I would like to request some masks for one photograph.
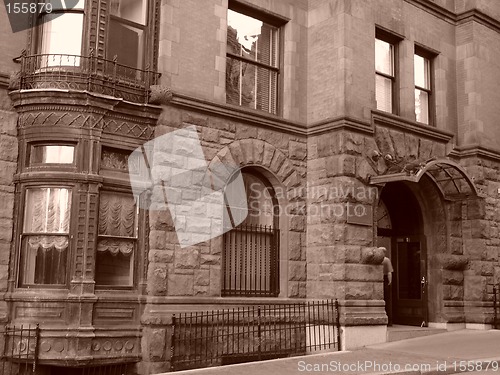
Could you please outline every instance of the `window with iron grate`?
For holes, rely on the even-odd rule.
[[[252,170],[244,169],[242,174],[245,185],[248,209],[248,215],[244,222],[230,231],[224,234],[223,265],[223,276],[222,295],[226,296],[269,297],[278,296],[279,292],[279,233],[277,216],[278,206],[274,191],[268,180],[260,174]]]

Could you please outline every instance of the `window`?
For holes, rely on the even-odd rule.
[[[52,187],[30,188],[26,190],[23,228],[21,239],[21,255],[20,282],[21,286],[38,285],[61,285],[66,284],[67,276],[67,264],[69,241],[70,215],[71,205],[71,192],[68,188]]]
[[[377,37],[375,40],[375,59],[376,81],[376,97],[377,109],[387,112],[393,113],[395,108],[394,96],[395,86],[395,45],[388,42]]]
[[[143,65],[145,45],[145,31],[147,8],[147,0],[111,0],[110,5],[110,17],[107,47],[107,59],[112,61],[116,55],[118,63],[132,68],[142,69]]]
[[[136,200],[132,194],[103,191],[100,196],[99,217],[99,226],[98,231],[99,235],[97,247],[95,281],[98,286],[129,287],[133,285],[135,249],[136,248],[138,228],[137,227],[138,207]]]
[[[68,145],[33,145],[30,150],[29,165],[33,166],[39,164],[74,164],[74,155],[75,147]]]
[[[226,74],[226,99],[228,103],[276,114],[277,110],[277,98],[279,70],[278,66],[279,62],[279,29],[274,26],[259,19],[228,9],[227,51]]]
[[[431,60],[427,57],[423,56],[417,49],[414,56],[414,70],[415,92],[415,109],[416,121],[426,124],[431,124],[431,109],[432,105],[431,100],[431,96],[432,92],[431,87]]]
[[[223,277],[222,296],[278,296],[279,292],[279,231],[277,227],[277,217],[276,212],[278,208],[273,189],[265,177],[253,171],[243,171],[243,178],[247,197],[248,215],[245,221],[240,225],[224,235],[223,266]]]
[[[74,8],[67,10],[63,1],[58,1],[50,0],[53,10],[49,13],[44,13],[40,14],[41,32],[40,49],[38,53],[42,55],[40,63],[40,67],[65,66],[79,66],[82,47],[83,21],[84,17],[84,0],[79,0]]]

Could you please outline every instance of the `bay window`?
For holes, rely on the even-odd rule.
[[[47,164],[74,164],[74,157],[75,147],[71,145],[32,145],[31,148],[29,158],[29,165],[32,166]]]
[[[70,188],[54,187],[43,187],[39,188],[28,188],[25,193],[24,216],[21,239],[20,282],[21,286],[40,285],[64,285],[67,281],[67,265],[69,241],[71,202],[71,192]]]
[[[82,42],[84,15],[84,4],[85,0],[79,0],[74,8],[66,8],[64,1],[50,1],[52,8],[45,7],[46,10],[51,9],[51,13],[45,12],[40,15],[39,23],[41,24],[40,46],[38,52],[41,56],[40,67],[63,66],[79,66],[82,53]]]

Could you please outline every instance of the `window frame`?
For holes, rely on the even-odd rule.
[[[392,54],[393,76],[388,75],[385,73],[377,71],[376,66],[377,59],[376,50],[374,47],[375,77],[375,82],[377,75],[391,80],[391,113],[378,108],[377,101],[375,108],[386,113],[390,113],[396,115],[400,115],[400,94],[399,96],[400,81],[399,46],[400,43],[404,38],[377,26],[375,30],[375,41],[378,40],[387,43],[392,46],[393,53]],[[375,83],[375,100],[376,98],[376,81]]]
[[[18,218],[17,224],[19,231],[17,238],[18,243],[16,245],[17,252],[15,269],[16,277],[16,287],[23,289],[51,289],[68,290],[70,285],[70,280],[73,270],[71,260],[74,252],[73,241],[74,211],[76,197],[75,186],[70,184],[57,184],[42,183],[38,184],[27,184],[21,187],[20,196],[21,194],[20,205],[22,208],[22,213]],[[32,284],[24,283],[22,279],[23,275],[22,267],[23,251],[23,237],[32,235],[61,236],[66,236],[68,239],[68,246],[66,258],[66,269],[65,282],[61,284]],[[70,197],[68,201],[70,205],[69,214],[68,233],[25,232],[24,224],[26,215],[27,193],[28,190],[38,190],[43,188],[62,189],[68,189]]]
[[[133,290],[137,288],[139,276],[140,253],[141,243],[140,233],[141,235],[142,233],[140,222],[141,218],[140,201],[140,196],[136,195],[129,189],[106,186],[99,190],[99,206],[97,218],[96,243],[95,248],[95,256],[94,279],[96,291],[109,290]],[[117,285],[99,284],[96,279],[97,271],[97,263],[98,247],[100,239],[116,239],[118,238],[127,239],[134,242],[130,263],[131,261],[131,279],[129,285]],[[133,197],[135,201],[134,226],[134,237],[125,237],[110,235],[104,235],[99,233],[100,217],[100,206],[103,193],[123,195],[128,195]]]
[[[116,61],[118,64],[139,70],[145,70],[149,60],[149,56],[151,49],[149,34],[151,26],[150,11],[151,1],[147,0],[144,0],[146,5],[144,17],[145,22],[144,24],[138,23],[129,19],[118,16],[111,13],[111,9],[109,9],[109,21],[106,29],[105,42],[106,46],[104,58],[110,61],[114,61],[114,56],[109,56],[108,53],[109,50],[108,45],[110,43],[111,27],[111,21],[114,21],[122,25],[130,26],[134,28],[142,30],[142,38],[143,48],[142,55],[138,56],[137,62],[141,61],[138,67],[132,67],[124,64],[120,60],[119,55]],[[111,6],[111,2],[109,2],[109,7]]]
[[[86,22],[88,5],[87,4],[87,0],[83,0],[83,8],[61,9],[54,9],[49,13],[45,11],[37,15],[35,21],[37,26],[36,31],[35,43],[32,47],[33,52],[41,59],[44,58],[41,56],[61,55],[76,56],[80,57],[85,56],[86,48],[85,50],[86,43],[84,42],[88,39]],[[46,52],[43,51],[44,27],[49,21],[42,22],[43,18],[57,13],[68,14],[81,14],[82,20],[82,24],[80,46],[80,55],[75,55]],[[82,62],[80,58],[75,58],[75,64],[57,65],[52,65],[48,64],[48,60],[44,65],[42,60],[37,62],[37,66],[41,69],[53,69],[62,68],[66,69],[74,67],[75,68],[81,68]],[[79,63],[76,63],[77,59]]]
[[[427,123],[418,121],[416,118],[416,106],[414,101],[415,111],[415,119],[418,123],[430,126],[435,126],[436,122],[436,118],[435,89],[435,74],[434,72],[435,60],[439,53],[430,50],[416,43],[415,44],[414,49],[413,60],[414,76],[413,74],[414,82],[414,90],[419,90],[424,91],[428,93],[428,116],[429,122]],[[428,71],[429,89],[417,85],[415,81],[415,56],[419,56],[428,61],[428,66],[429,72]]]
[[[236,286],[231,287],[233,275],[236,279],[237,275],[229,274],[229,285],[226,285],[227,273],[228,271],[226,267],[228,261],[226,257],[227,248],[226,245],[227,238],[234,232],[239,232],[248,233],[248,229],[239,229],[246,226],[246,219],[240,224],[224,234],[222,244],[223,249],[221,253],[222,257],[221,278],[221,296],[225,298],[227,297],[248,298],[274,298],[279,296],[281,292],[280,267],[281,269],[280,248],[280,238],[279,219],[280,209],[275,190],[268,178],[258,171],[251,167],[243,167],[240,172],[243,174],[247,174],[257,178],[264,186],[269,193],[273,207],[273,223],[271,228],[265,227],[264,234],[272,233],[272,242],[268,243],[272,252],[274,247],[275,254],[269,253],[269,267],[274,267],[275,273],[269,275],[269,291],[246,289],[246,281],[244,288],[237,289]],[[256,229],[259,225],[251,224],[250,227],[256,228],[254,233],[263,234]],[[249,266],[251,272],[251,262],[244,261],[245,266]],[[240,271],[244,266],[240,263]],[[271,258],[274,256],[274,265]],[[262,239],[258,242],[262,245]],[[258,275],[262,278],[262,273]],[[242,279],[240,274],[240,284]],[[247,202],[249,197],[247,193]],[[259,286],[261,281],[260,277]]]
[[[32,142],[27,142],[27,146],[26,157],[24,165],[25,168],[35,169],[52,168],[71,169],[75,169],[77,164],[77,152],[78,144],[76,143],[63,141],[59,142],[54,142],[34,141]],[[45,146],[60,146],[73,147],[73,159],[72,163],[40,163],[32,162],[31,159],[35,147],[43,147]]]
[[[256,108],[245,107],[241,105],[229,103],[226,98],[226,104],[256,111],[263,113],[280,116],[282,112],[283,73],[284,69],[284,26],[289,20],[289,19],[260,7],[249,5],[236,0],[229,0],[228,7],[226,14],[230,10],[245,16],[253,18],[275,28],[277,33],[276,50],[276,66],[268,65],[255,60],[248,59],[243,56],[237,55],[228,51],[226,41],[226,62],[228,58],[249,64],[258,68],[268,69],[268,71],[276,73],[275,108],[269,108],[269,110],[263,110]],[[227,95],[227,86],[224,87]],[[227,83],[227,70],[225,80]],[[228,34],[226,30],[226,39]]]

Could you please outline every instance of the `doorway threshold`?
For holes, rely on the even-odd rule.
[[[427,327],[414,326],[402,325],[393,325],[387,327],[387,342],[391,342],[432,335],[447,332],[446,329]]]

